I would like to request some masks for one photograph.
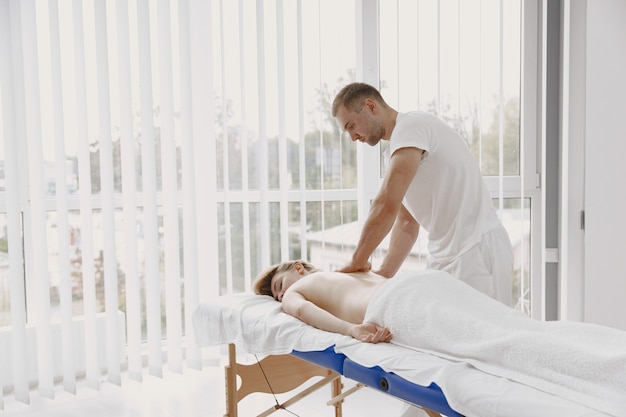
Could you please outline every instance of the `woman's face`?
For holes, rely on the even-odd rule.
[[[303,276],[306,272],[303,266],[299,263],[295,263],[293,267],[285,271],[277,272],[273,277],[271,281],[271,289],[272,295],[276,300],[281,301],[284,294],[287,289],[295,282]]]

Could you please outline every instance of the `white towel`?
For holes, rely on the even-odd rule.
[[[598,325],[574,322],[546,322],[530,319],[522,313],[493,300],[444,272],[428,270],[411,275],[395,277],[381,287],[370,303],[365,320],[390,328],[394,335],[392,343],[445,358],[467,363],[486,372],[513,380],[607,413],[619,417],[626,417],[626,332]]]

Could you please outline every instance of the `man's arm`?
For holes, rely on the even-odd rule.
[[[371,343],[388,342],[392,339],[392,333],[387,329],[370,323],[356,324],[348,322],[337,317],[313,303],[307,300],[301,293],[292,290],[285,293],[282,302],[282,309],[287,313],[310,325],[322,330],[350,336],[358,340]]]
[[[385,277],[390,278],[394,276],[410,252],[418,236],[420,225],[402,204],[391,232],[390,243],[388,252],[380,268],[376,273]]]
[[[416,148],[408,147],[397,150],[390,159],[390,166],[379,191],[371,206],[369,214],[362,231],[358,244],[351,261],[338,271],[343,272],[352,272],[364,270],[369,270],[369,258],[373,252],[392,228],[402,204],[404,196],[418,168],[419,163],[423,150]]]

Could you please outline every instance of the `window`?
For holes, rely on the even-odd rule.
[[[520,308],[529,311],[529,253],[533,195],[527,188],[530,158],[522,158],[530,142],[522,135],[522,2],[479,0],[452,2],[399,0],[394,2],[313,1],[260,1],[161,2],[141,0],[130,2],[0,2],[0,55],[4,57],[0,66],[0,326],[24,330],[27,323],[36,325],[39,338],[53,340],[54,322],[86,321],[85,332],[97,331],[101,314],[108,330],[128,346],[128,353],[99,347],[90,333],[76,349],[85,349],[88,380],[98,385],[101,354],[114,380],[123,361],[132,373],[142,374],[141,350],[147,345],[150,372],[160,374],[162,342],[167,344],[169,367],[181,368],[183,337],[191,335],[190,310],[201,297],[248,290],[254,276],[267,265],[289,258],[306,258],[325,269],[337,268],[353,252],[368,203],[376,191],[383,171],[369,162],[372,150],[360,148],[343,135],[329,112],[334,95],[344,84],[362,78],[373,58],[382,95],[399,110],[421,109],[437,113],[462,133],[480,163],[497,207],[518,251],[515,289]],[[378,49],[364,44],[363,28],[379,27]],[[418,244],[406,268],[423,266],[425,242]],[[43,385],[51,385],[56,371],[51,365],[38,377]],[[65,362],[61,371],[66,381],[82,367]],[[184,359],[193,367],[201,361],[190,345]],[[23,356],[13,363],[13,374],[18,376],[28,360]],[[27,381],[15,381],[17,391],[27,392]]]

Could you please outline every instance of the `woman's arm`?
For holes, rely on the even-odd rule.
[[[301,293],[293,290],[285,293],[282,302],[282,308],[286,313],[291,315],[306,323],[319,329],[349,336],[361,341],[370,343],[389,342],[393,336],[388,329],[370,323],[354,324],[341,319],[332,314],[306,299]]]

